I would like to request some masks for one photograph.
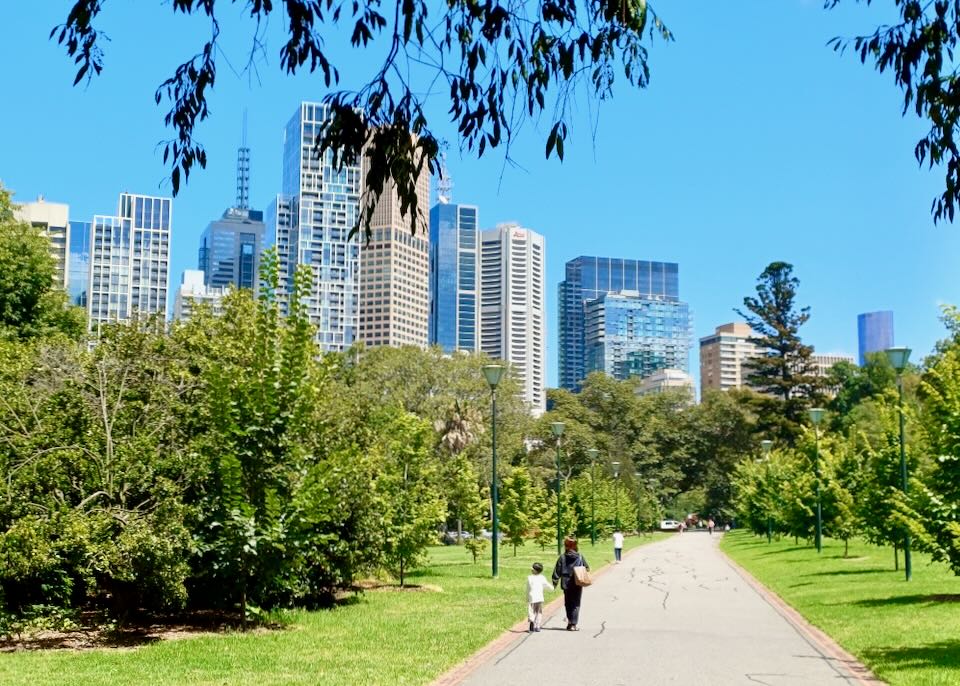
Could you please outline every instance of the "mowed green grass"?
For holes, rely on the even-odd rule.
[[[877,677],[893,686],[957,686],[960,682],[960,580],[945,564],[931,563],[928,555],[913,553],[913,578],[909,583],[904,580],[902,553],[900,572],[894,571],[893,549],[851,541],[848,559],[843,558],[843,542],[826,539],[820,556],[812,546],[794,544],[792,539],[772,543],[743,531],[734,531],[724,537],[721,549],[764,584],[872,669]]]
[[[500,578],[491,580],[489,554],[476,566],[462,546],[431,548],[429,567],[413,573],[408,581],[434,590],[374,591],[361,594],[356,602],[328,611],[290,613],[291,625],[285,630],[219,634],[164,641],[131,649],[21,651],[0,655],[0,683],[4,686],[233,686],[397,684],[421,684],[428,683],[526,616],[525,578],[533,561],[543,562],[548,578],[555,559],[555,547],[542,552],[530,541],[514,556],[511,547],[502,548],[500,558]],[[581,549],[594,571],[613,560],[612,544],[598,544],[593,551],[588,541]],[[645,538],[629,537],[625,549],[662,538],[660,534]]]

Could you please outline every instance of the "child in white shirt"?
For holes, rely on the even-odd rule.
[[[529,632],[537,632],[541,631],[544,599],[544,590],[553,590],[553,585],[542,575],[543,567],[541,563],[537,562],[532,565],[532,569],[533,573],[527,577],[527,592]]]

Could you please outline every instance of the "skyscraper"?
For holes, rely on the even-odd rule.
[[[68,254],[70,238],[69,205],[64,204],[47,202],[41,195],[36,201],[23,204],[15,211],[15,216],[21,221],[27,222],[41,230],[50,242],[50,251],[55,263],[56,274],[55,279],[57,285],[66,290],[68,286]]]
[[[479,256],[478,208],[474,206],[440,202],[430,210],[430,310],[429,331],[430,343],[441,346],[446,354],[459,350],[478,351],[480,329],[478,320],[480,283],[478,266]]]
[[[645,378],[660,370],[670,369],[688,372],[690,340],[690,318],[687,304],[677,300],[657,299],[642,296],[636,291],[622,290],[614,292],[607,292],[585,303],[584,354],[586,375],[599,370],[620,381],[632,377]]]
[[[359,314],[359,339],[369,346],[387,345],[392,346],[412,345],[425,348],[429,341],[429,283],[430,255],[428,225],[426,220],[418,216],[415,233],[411,229],[410,218],[401,211],[401,203],[394,183],[388,182],[374,210],[370,223],[371,234],[369,242],[363,242],[360,255]],[[423,173],[416,184],[419,212],[426,212],[430,198],[430,179],[428,173]]]
[[[558,295],[559,321],[559,381],[561,387],[576,390],[586,375],[585,320],[585,308],[587,301],[595,300],[605,294],[631,290],[640,298],[679,303],[679,281],[677,264],[626,259],[580,256],[566,263],[565,280],[560,283]]]
[[[125,321],[135,316],[157,314],[165,319],[169,276],[169,258],[172,212],[172,199],[123,193],[119,197],[117,216],[95,215],[91,229],[90,283],[88,293],[88,322],[92,329],[109,322]]]
[[[859,365],[864,365],[866,361],[866,354],[885,350],[894,346],[894,324],[892,311],[876,311],[857,315],[858,329],[858,339]]]
[[[317,328],[316,340],[322,351],[343,351],[357,340],[359,321],[359,301],[360,235],[350,233],[357,223],[363,182],[360,161],[337,168],[333,162],[333,151],[328,151],[318,158],[315,149],[316,136],[329,115],[328,107],[320,103],[302,102],[284,130],[282,192],[273,202],[267,215],[268,233],[277,249],[281,284],[281,302],[289,295],[292,277],[298,266],[305,264],[311,271],[311,284],[302,301],[311,321]]]
[[[261,211],[233,207],[226,210],[221,218],[210,223],[201,235],[197,266],[204,276],[204,284],[211,287],[220,288],[232,285],[241,288],[256,289],[258,285],[259,263],[264,241],[265,225]]]
[[[89,287],[91,239],[91,222],[70,221],[69,228],[68,276],[67,278],[69,295],[71,304],[87,309],[87,292]]]
[[[481,350],[494,358],[507,361],[522,383],[524,398],[533,413],[539,416],[545,409],[545,305],[544,301],[545,257],[545,244],[543,236],[516,224],[501,224],[494,229],[481,232],[480,279],[481,314],[480,339]]]
[[[760,355],[762,351],[749,340],[754,334],[749,325],[742,322],[733,322],[716,327],[714,334],[700,339],[700,371],[701,397],[709,388],[723,391],[746,387],[749,370],[744,366],[750,358]]]
[[[188,320],[192,316],[197,305],[204,304],[210,307],[213,314],[218,315],[222,313],[222,301],[227,292],[226,287],[215,287],[205,284],[205,274],[199,270],[184,270],[180,285],[176,290],[174,305],[174,320]]]

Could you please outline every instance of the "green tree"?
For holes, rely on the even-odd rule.
[[[278,20],[288,28],[280,53],[280,68],[291,74],[304,70],[321,73],[326,87],[335,89],[327,98],[332,117],[317,135],[317,154],[333,151],[334,163],[367,157],[365,184],[371,191],[357,220],[368,226],[380,194],[388,184],[394,184],[413,229],[426,209],[418,206],[415,184],[422,173],[438,173],[440,146],[428,123],[428,95],[437,79],[448,85],[448,111],[465,148],[480,156],[488,149],[509,145],[524,119],[548,115],[551,121],[545,152],[563,158],[574,91],[581,87],[593,98],[610,98],[617,77],[636,87],[646,87],[649,77],[645,37],[673,38],[647,1],[600,0],[587,4],[564,2],[546,5],[530,2],[478,4],[464,0],[451,0],[432,16],[427,3],[401,3],[385,14],[377,1],[343,4],[294,1],[279,3],[257,1],[248,5],[248,30],[259,47],[262,28]],[[170,105],[164,122],[176,132],[164,151],[175,196],[195,166],[206,167],[206,152],[195,137],[195,129],[211,115],[206,96],[215,85],[226,0],[177,0],[171,5],[174,13],[202,15],[210,24],[210,38],[156,90],[156,102]],[[50,32],[78,66],[74,84],[100,73],[104,65],[103,34],[98,27],[109,4],[99,0],[75,0],[64,24]],[[326,43],[349,30],[352,49],[339,59],[350,66],[352,86],[340,91],[340,71]],[[354,51],[371,49],[384,60],[368,74],[356,74]],[[259,57],[255,48],[250,69]],[[402,65],[420,65],[412,71]]]
[[[55,264],[50,252],[49,240],[40,230],[14,217],[15,206],[9,192],[0,185],[0,336],[25,339],[59,333],[78,340],[85,332],[84,314],[77,308],[69,307],[67,293],[55,286]]]
[[[813,348],[802,343],[799,332],[801,327],[810,317],[810,307],[797,308],[795,302],[799,281],[793,274],[793,266],[784,262],[772,262],[759,276],[756,287],[757,295],[743,298],[746,311],[736,310],[747,322],[757,335],[748,339],[761,350],[761,354],[749,361],[748,383],[754,389],[770,396],[767,411],[761,413],[759,420],[760,428],[770,435],[789,443],[796,439],[805,420],[805,411],[819,398],[821,383],[812,360]]]
[[[536,499],[536,491],[531,480],[529,471],[522,466],[512,468],[507,476],[503,479],[500,494],[500,523],[507,540],[513,547],[515,556],[518,547],[524,545],[525,538],[532,528],[538,509]]]

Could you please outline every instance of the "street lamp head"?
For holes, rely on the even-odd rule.
[[[594,462],[597,458],[599,454],[599,450],[595,448],[591,448],[586,451],[589,458],[591,462]]]
[[[761,441],[761,446],[763,453],[765,456],[769,455],[771,449],[774,441],[767,439]]]
[[[826,410],[822,408],[812,408],[808,411],[811,420],[815,427],[819,426],[825,414]]]
[[[562,436],[564,432],[565,426],[564,422],[552,422],[550,426],[551,426],[551,430],[554,436],[558,438]]]
[[[620,462],[618,461],[614,461],[611,463],[612,465],[614,475],[614,479],[619,477],[619,470]]]
[[[884,352],[891,365],[896,371],[898,375],[903,373],[906,367],[912,349],[905,347],[894,347],[885,350]]]
[[[489,364],[482,367],[483,374],[492,391],[495,390],[499,383],[505,370],[505,366],[498,364]]]

